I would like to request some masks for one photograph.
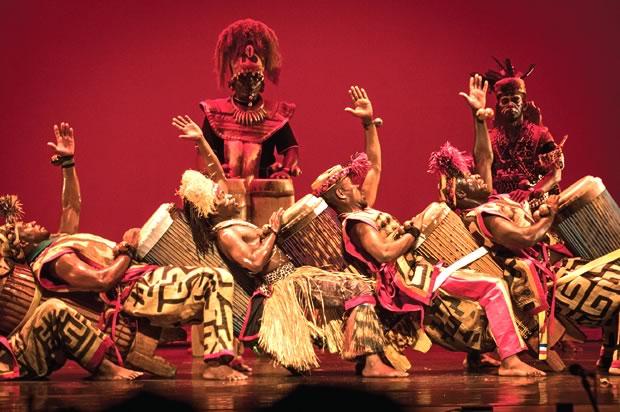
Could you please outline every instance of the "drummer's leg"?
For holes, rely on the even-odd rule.
[[[204,350],[203,357],[208,364],[207,368],[218,373],[202,375],[207,379],[245,379],[246,376],[233,370],[227,366],[234,357],[233,345],[232,304],[234,285],[232,274],[224,269],[214,269],[207,267],[171,267],[161,267],[148,274],[136,283],[123,307],[124,311],[134,316],[148,318],[154,324],[160,326],[174,325],[184,323],[202,322],[204,334],[203,343]],[[219,366],[226,366],[224,373],[219,374]]]
[[[489,322],[489,327],[495,340],[502,363],[499,370],[500,375],[515,375],[519,376],[530,375],[542,376],[544,373],[520,361],[517,354],[526,348],[517,327],[510,297],[506,283],[501,279],[471,271],[457,271],[449,277],[440,287],[448,293],[478,301],[485,311]]]
[[[373,291],[370,285],[362,279],[346,274],[342,274],[325,272],[313,278],[313,299],[327,307],[339,309],[347,314],[343,331],[344,335],[342,353],[343,359],[358,360],[364,365],[361,371],[363,376],[384,377],[403,377],[408,375],[404,372],[396,370],[384,364],[379,354],[384,352],[385,340],[380,322],[375,311],[375,300]]]
[[[63,365],[67,358],[75,360],[85,369],[93,373],[96,378],[103,379],[123,379],[132,380],[143,374],[112,364],[109,360],[105,359],[105,355],[114,345],[110,338],[94,326],[74,309],[57,299],[49,299],[39,306],[20,331],[10,338],[11,345],[26,377],[39,378],[46,376]]]

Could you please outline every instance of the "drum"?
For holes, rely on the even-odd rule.
[[[444,203],[432,203],[421,213],[413,219],[421,223],[421,233],[414,246],[416,253],[422,256],[433,264],[442,261],[446,266],[451,264],[479,248],[479,246],[464,225],[461,219]],[[486,254],[466,267],[479,272],[502,277],[503,271],[490,254]]]
[[[23,264],[16,264],[12,272],[0,279],[0,335],[9,336],[19,329],[25,321],[40,303],[41,295],[37,287],[32,273],[29,267]]]
[[[240,206],[239,214],[233,217],[247,221],[249,214],[248,208],[247,193],[244,179],[227,179],[226,181],[228,192],[235,198],[237,202]]]
[[[358,273],[363,273],[345,258],[342,241],[342,228],[336,212],[321,198],[308,194],[302,198],[285,211],[282,220],[282,226],[278,235],[277,244],[288,256],[294,265],[299,267],[306,265],[318,267],[327,270]]]
[[[250,221],[258,226],[261,226],[268,223],[272,213],[276,211],[280,208],[286,209],[290,207],[294,204],[294,187],[291,179],[253,179],[250,184],[248,190]]]
[[[203,255],[197,251],[188,222],[183,213],[171,204],[162,204],[141,229],[138,250],[138,260],[145,262],[163,266],[167,265],[182,266],[205,266],[225,268],[229,268],[235,279],[235,284],[233,300],[233,326],[235,334],[239,333],[243,325],[243,321],[249,304],[249,298],[256,288],[255,281],[244,273],[228,267],[215,246],[209,248],[209,252]]]
[[[555,219],[554,228],[562,238],[573,253],[587,260],[592,260],[612,252],[620,247],[620,209],[615,201],[606,189],[600,178],[586,176],[569,187],[559,195],[560,209]]]

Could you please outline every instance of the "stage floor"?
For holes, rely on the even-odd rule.
[[[154,379],[147,377],[135,382],[97,382],[86,380],[87,374],[73,363],[44,381],[0,382],[0,411],[63,410],[100,411],[136,396],[141,390],[191,403],[196,410],[241,410],[246,411],[268,408],[294,390],[306,393],[303,405],[317,412],[317,408],[332,410],[352,395],[357,401],[342,406],[349,410],[371,405],[375,400],[361,396],[356,391],[365,391],[386,396],[406,410],[442,411],[459,410],[460,406],[493,406],[493,410],[514,411],[555,410],[556,403],[573,403],[576,410],[592,410],[578,378],[567,373],[551,375],[545,378],[526,378],[500,377],[490,373],[465,374],[460,367],[463,354],[448,352],[436,346],[426,355],[409,353],[414,369],[410,377],[403,379],[369,379],[354,375],[353,365],[330,355],[320,355],[322,367],[307,377],[293,377],[285,370],[273,367],[270,361],[256,357],[248,352],[247,358],[255,371],[249,380],[235,383],[209,382],[200,379],[199,375],[202,365],[200,359],[192,359],[184,346],[163,348],[160,353],[178,366],[178,377],[174,380]],[[620,411],[620,377],[609,377],[605,374],[597,376],[599,405],[602,411]],[[564,356],[568,366],[577,361],[587,369],[593,370],[598,353],[598,344],[589,343],[583,346],[583,351]],[[338,387],[326,394],[320,392],[320,384]],[[602,383],[600,378],[608,378],[609,384]],[[179,407],[170,412],[181,412],[183,408]],[[390,408],[384,407],[376,412],[383,412]]]

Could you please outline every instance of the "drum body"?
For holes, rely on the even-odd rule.
[[[620,209],[615,201],[606,189],[600,178],[586,176],[569,187],[559,195],[560,208],[554,223],[554,229],[561,237],[572,252],[583,259],[592,260],[612,252],[620,247]]]
[[[214,244],[206,254],[199,253],[193,240],[190,227],[183,213],[171,204],[163,204],[151,217],[142,228],[140,234],[140,242],[138,248],[138,256],[141,261],[162,266],[170,265],[179,266],[204,266],[226,268],[230,270],[235,280],[235,284],[233,300],[233,325],[235,334],[239,333],[243,325],[243,321],[249,304],[249,299],[256,287],[255,281],[246,274],[239,271],[235,271],[227,265]]]
[[[421,213],[415,217],[414,221],[420,222],[421,234],[415,245],[416,252],[432,263],[443,262],[446,267],[479,248],[475,240],[466,228],[459,216],[455,213],[444,203],[432,203]],[[503,270],[488,253],[487,254],[468,265],[467,268],[480,272],[501,277],[503,276]]]
[[[276,211],[280,208],[286,209],[290,207],[294,204],[294,189],[292,179],[255,179],[251,181],[248,190],[249,208],[249,221],[259,226],[261,226],[268,223],[272,213]]]
[[[236,200],[240,207],[239,213],[235,218],[247,220],[249,216],[248,209],[248,204],[247,193],[244,179],[227,179],[226,183],[227,185],[228,191]]]
[[[282,226],[278,235],[277,244],[288,256],[294,265],[299,267],[305,265],[318,267],[326,270],[357,273],[363,273],[359,266],[345,257],[342,241],[342,228],[336,212],[326,204],[323,199],[308,194],[285,211],[282,221]]]
[[[9,336],[19,329],[19,328],[36,308],[39,304],[41,300],[41,295],[39,290],[36,285],[33,275],[29,267],[23,264],[16,264],[12,272],[6,276],[0,278],[0,335]]]

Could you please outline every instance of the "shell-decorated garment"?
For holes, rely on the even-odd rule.
[[[230,97],[218,99],[208,100],[199,103],[211,127],[218,137],[224,140],[235,140],[244,142],[261,144],[268,139],[288,123],[295,110],[295,104],[284,102],[273,102],[265,101],[264,106],[267,115],[262,123],[251,125],[245,125],[237,123],[234,118],[235,107]]]

